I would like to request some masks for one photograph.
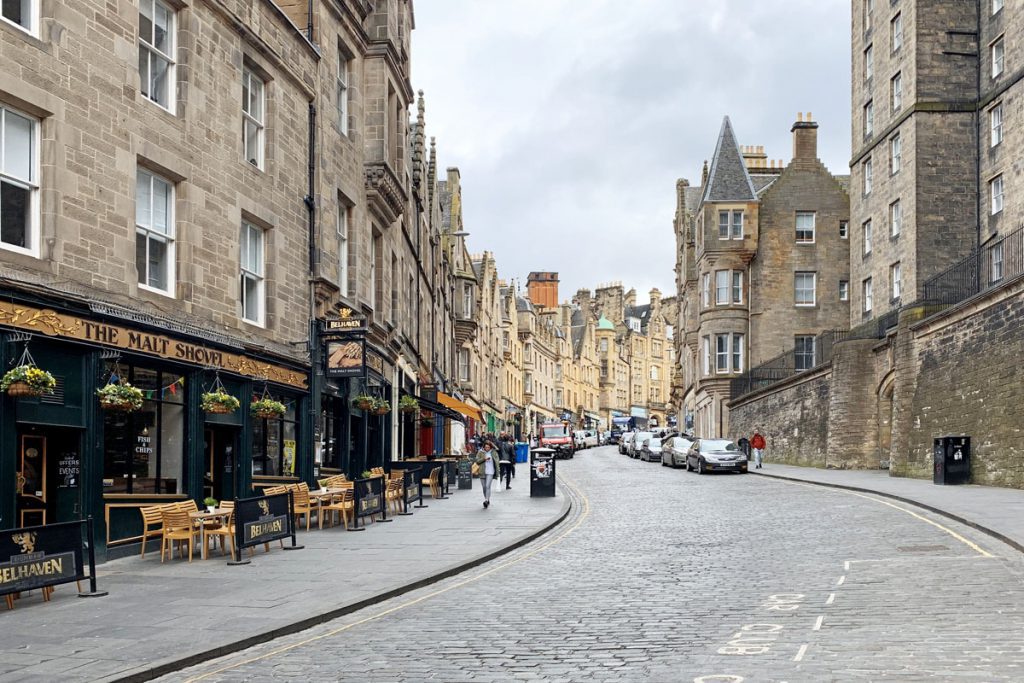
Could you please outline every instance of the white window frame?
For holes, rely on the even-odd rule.
[[[240,265],[240,291],[239,298],[241,305],[241,317],[244,322],[259,326],[264,326],[266,317],[265,274],[266,232],[263,228],[249,221],[243,220],[241,225],[239,261]],[[247,316],[246,286],[247,282],[254,282],[257,300],[255,317]],[[255,240],[257,252],[254,259],[249,258]]]
[[[839,280],[839,301],[848,301],[849,295],[849,280]]]
[[[863,194],[868,195],[871,193],[873,185],[873,169],[872,160],[870,157],[862,163],[863,185]]]
[[[732,304],[743,304],[743,271],[739,271],[733,270],[731,274]]]
[[[474,302],[473,289],[471,284],[467,282],[463,282],[463,293],[462,311],[464,319],[470,319],[473,315]]]
[[[890,82],[890,87],[891,109],[894,114],[902,108],[902,76],[901,72],[899,72],[893,76]]]
[[[989,248],[990,258],[990,284],[998,282],[1004,278],[1004,243],[1001,241]]]
[[[897,199],[889,205],[890,235],[892,237],[897,237],[901,234],[902,222],[902,205],[900,199]]]
[[[732,372],[737,373],[742,373],[744,364],[743,362],[744,348],[744,335],[739,333],[732,333],[732,347],[731,351],[732,365]]]
[[[731,219],[730,226],[732,240],[742,240],[744,236],[744,215],[742,210],[735,210],[731,212]]]
[[[995,147],[1003,141],[1004,134],[1003,127],[1003,103],[1001,101],[989,109],[990,127],[990,147]]]
[[[839,235],[840,239],[848,239],[849,233],[849,220],[841,220],[839,223]]]
[[[795,217],[795,242],[798,244],[814,244],[816,240],[816,212],[810,211],[797,211]],[[810,217],[809,238],[806,235],[801,238],[801,233],[808,233],[808,226],[801,227],[801,218],[805,218]]]
[[[890,266],[890,283],[891,299],[894,301],[900,299],[902,292],[902,280],[901,263],[897,262]]]
[[[872,246],[873,230],[872,219],[868,219],[862,224],[863,236],[863,254],[868,256],[872,251]]]
[[[817,272],[813,271],[796,271],[794,274],[794,305],[798,307],[812,307],[816,305],[816,290]],[[805,286],[801,288],[801,280],[803,279],[805,285],[809,275],[811,285],[810,289],[811,297],[811,301],[800,301],[801,292],[807,292],[808,288]]]
[[[718,225],[718,240],[726,240],[730,239],[730,221],[731,212],[727,210],[720,210],[718,213],[719,218]]]
[[[339,61],[336,88],[337,86],[336,99],[336,108],[338,116],[338,130],[343,135],[348,136],[349,132],[349,110],[350,88],[349,84],[351,75],[350,69],[351,61],[348,56],[343,50],[339,48],[338,53]]]
[[[729,305],[730,301],[731,279],[729,270],[717,270],[715,273],[715,306],[724,306]]]
[[[243,122],[243,158],[251,165],[263,171],[265,163],[266,94],[267,82],[249,67],[243,67],[243,104],[242,108]],[[249,150],[250,146],[250,124],[255,130],[256,139],[255,144],[256,158],[250,158]],[[252,111],[254,94],[257,111]],[[247,92],[250,97],[244,97]],[[254,93],[254,84],[257,88]]]
[[[703,336],[703,376],[711,376],[710,344],[710,336]]]
[[[339,292],[342,297],[349,297],[349,223],[351,207],[339,200],[337,221],[338,255],[339,274],[338,279]]]
[[[992,0],[991,5],[991,14],[993,16],[1003,9],[1004,0]]]
[[[873,136],[873,100],[869,100],[863,107],[863,114],[864,136],[866,138]]]
[[[990,203],[991,215],[996,215],[1002,211],[1004,207],[1004,183],[1003,174],[999,174],[989,181],[990,193]]]
[[[457,353],[457,357],[459,377],[459,382],[466,382],[470,381],[470,359],[469,350],[465,348],[460,348]],[[532,394],[532,376],[527,374],[526,378],[527,386],[527,392]]]
[[[864,62],[864,78],[865,82],[870,81],[873,77],[873,44],[869,44],[864,50],[863,54]]]
[[[889,139],[890,156],[890,163],[891,175],[895,175],[901,170],[902,160],[902,152],[901,137],[899,133],[898,133]]]
[[[148,179],[150,203],[150,220],[148,225],[141,222],[138,206],[139,197],[135,197],[135,212],[136,240],[140,235],[146,238],[146,262],[140,266],[136,261],[136,269],[141,267],[146,270],[137,272],[140,278],[144,277],[144,281],[138,282],[138,288],[175,298],[176,280],[176,242],[175,201],[176,187],[172,181],[143,167],[137,167],[136,189],[142,176]],[[167,290],[149,284],[149,258],[150,240],[155,240],[166,244]],[[158,180],[168,187],[167,232],[162,233],[152,227],[154,186]]]
[[[899,11],[893,18],[890,23],[891,29],[891,36],[892,52],[895,53],[901,49],[903,41],[902,15]]]
[[[731,358],[731,334],[715,334],[716,347],[715,352],[715,374],[725,374],[729,373],[730,362]]]
[[[862,304],[864,313],[871,313],[873,306],[873,287],[872,278],[868,277],[862,281]]]
[[[704,273],[702,277],[702,299],[703,307],[706,308],[710,307],[710,273]]]
[[[176,9],[162,0],[139,0],[139,16],[144,7],[148,7],[150,12],[150,21],[154,31],[156,25],[155,20],[156,12],[159,7],[167,13],[169,23],[168,30],[168,41],[169,51],[165,52],[159,49],[151,42],[152,36],[143,37],[139,26],[139,50],[147,52],[147,73],[143,74],[140,69],[140,93],[144,99],[153,103],[171,113],[175,113],[176,101],[176,62],[174,58],[176,54]],[[167,103],[164,104],[152,97],[152,67],[154,58],[165,61],[167,65],[166,87]],[[146,94],[143,90],[148,90],[151,94]]]
[[[992,78],[997,78],[1005,71],[1005,48],[1004,37],[1002,35],[990,44],[991,72]]]
[[[20,24],[0,14],[0,22],[10,25],[33,36],[38,36],[39,14],[39,0],[27,0],[27,4],[28,26]]]
[[[0,104],[0,181],[28,191],[29,195],[27,210],[27,233],[24,247],[0,241],[0,249],[7,251],[24,254],[38,258],[40,242],[39,193],[39,175],[40,171],[39,146],[41,122],[37,118],[1,103]],[[9,114],[26,120],[30,123],[28,177],[14,174],[13,169],[6,169],[6,151],[7,121]]]

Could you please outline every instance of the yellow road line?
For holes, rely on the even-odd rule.
[[[792,481],[787,481],[790,483],[819,490],[826,488],[833,492],[856,496],[882,504],[903,512],[919,520],[938,528],[975,551],[981,556],[990,558],[995,556],[955,531],[926,517],[906,508],[876,497],[854,491]]]
[[[192,683],[204,680],[214,675],[273,657],[322,639],[336,635],[357,626],[376,620],[477,581],[484,577],[521,562],[560,542],[582,525],[590,513],[589,498],[563,476],[562,483],[573,491],[576,496],[582,500],[582,511],[579,518],[569,529],[545,544],[533,549],[519,557],[491,568],[475,576],[409,601],[347,625],[264,654],[222,667],[187,680],[186,683]]]

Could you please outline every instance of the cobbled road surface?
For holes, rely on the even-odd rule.
[[[861,494],[737,474],[700,475],[627,458],[610,446],[586,451],[558,465],[559,476],[574,504],[568,520],[530,545],[469,572],[324,625],[168,676],[163,680],[218,681],[673,681],[705,683],[860,681],[1024,681],[1024,565],[1019,553],[977,532],[911,506]]]

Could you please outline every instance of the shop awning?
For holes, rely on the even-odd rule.
[[[476,420],[482,423],[483,419],[480,410],[469,405],[442,392],[437,392],[437,398],[439,403],[447,407],[460,413],[465,416]]]
[[[437,402],[432,401],[422,396],[416,396],[421,410],[426,410],[450,419],[461,422],[464,418],[461,414]]]

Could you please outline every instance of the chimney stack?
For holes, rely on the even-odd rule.
[[[807,112],[806,116],[802,113],[798,113],[797,120],[790,129],[793,134],[793,160],[817,160],[817,132],[818,124],[812,120],[811,112]]]

